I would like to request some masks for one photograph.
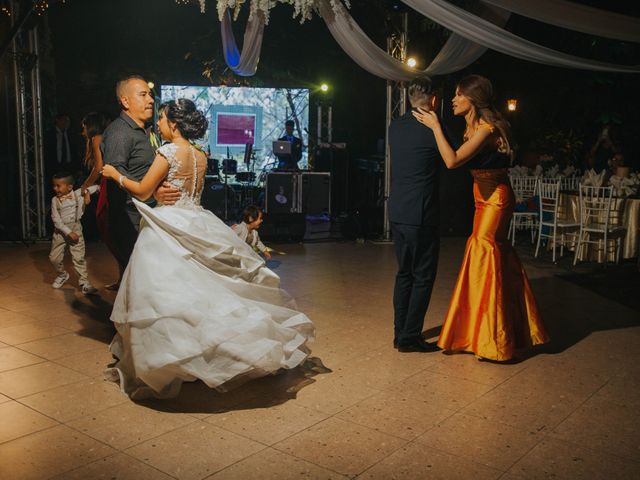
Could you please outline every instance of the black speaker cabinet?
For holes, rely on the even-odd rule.
[[[331,206],[334,213],[340,213],[348,210],[349,204],[349,185],[350,163],[348,153],[346,148],[318,148],[315,153],[314,170],[317,172],[331,172]]]
[[[299,174],[287,172],[268,173],[266,180],[265,187],[265,212],[270,214],[291,213],[299,213],[298,190]]]
[[[310,214],[331,213],[331,173],[316,173],[306,172],[300,174],[300,186],[299,191],[300,205],[300,209],[303,213]]]

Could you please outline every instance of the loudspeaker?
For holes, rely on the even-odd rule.
[[[301,173],[299,194],[300,202],[300,210],[304,213],[310,214],[331,213],[331,173],[309,173]]]
[[[208,178],[205,178],[205,182],[201,197],[201,204],[203,208],[209,210],[217,216],[222,218],[224,214],[224,201],[225,189],[224,191],[225,184],[214,181]]]
[[[334,213],[340,213],[348,210],[349,206],[349,183],[350,163],[348,153],[346,148],[317,148],[314,166],[314,171],[319,172],[331,172],[331,206]]]
[[[298,197],[298,174],[286,172],[278,172],[276,173],[269,173],[266,178],[265,187],[265,212],[270,214],[289,213],[299,212]]]

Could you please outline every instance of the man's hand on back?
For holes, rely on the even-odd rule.
[[[160,203],[164,205],[172,205],[176,203],[180,198],[181,194],[180,190],[174,187],[168,182],[165,181],[158,187],[154,193],[154,198]]]

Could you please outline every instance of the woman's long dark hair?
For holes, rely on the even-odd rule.
[[[511,130],[509,124],[495,107],[493,103],[493,88],[491,82],[485,77],[478,75],[470,75],[460,80],[457,86],[461,93],[470,100],[476,111],[477,118],[483,120],[488,124],[498,129],[501,137],[506,144],[507,153],[511,151],[512,139]]]
[[[97,135],[101,135],[104,131],[110,122],[108,118],[104,114],[97,112],[89,112],[82,120],[81,124],[86,130],[87,136],[85,148],[85,159],[84,157],[85,164],[88,168],[92,168],[94,160],[93,156],[92,139]]]

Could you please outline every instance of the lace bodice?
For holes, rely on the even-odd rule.
[[[171,143],[161,146],[156,152],[166,158],[169,165],[169,171],[167,177],[167,181],[172,185],[181,191],[181,198],[176,202],[175,206],[190,208],[199,208],[201,195],[203,187],[207,164],[204,156],[198,153],[195,147],[191,147],[179,146]]]

